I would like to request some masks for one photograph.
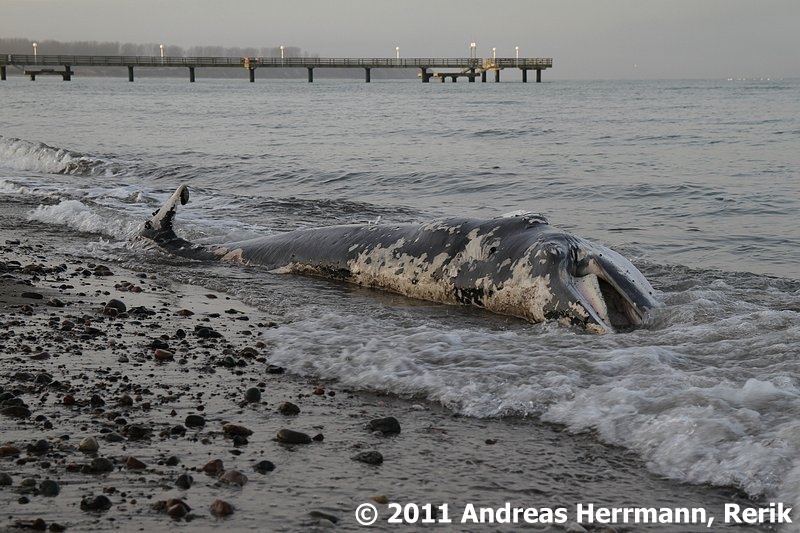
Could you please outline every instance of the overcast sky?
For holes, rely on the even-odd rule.
[[[496,46],[498,57],[514,57],[515,45],[520,47],[520,57],[553,57],[555,68],[545,76],[550,79],[601,78],[663,78],[800,77],[800,0],[302,0],[0,0],[0,36],[38,39],[109,41],[174,44],[179,46],[208,45],[247,47],[295,46],[324,57],[394,57],[396,45],[403,57],[469,57],[469,42],[476,41],[479,56],[489,57]]]

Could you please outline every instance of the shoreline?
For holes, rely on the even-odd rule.
[[[165,530],[177,528],[200,531],[220,529],[307,531],[333,527],[343,531],[362,530],[353,513],[362,502],[375,505],[382,519],[371,528],[390,531],[398,526],[388,523],[392,502],[449,505],[452,514],[467,505],[559,508],[585,502],[614,507],[631,484],[641,488],[642,504],[720,507],[730,501],[753,505],[734,490],[687,486],[652,476],[631,452],[606,446],[586,434],[577,435],[526,419],[472,419],[424,400],[340,389],[337,384],[289,374],[269,365],[270,345],[259,340],[261,330],[277,326],[275,317],[213,290],[173,282],[163,275],[133,272],[113,263],[96,264],[83,258],[49,258],[42,245],[30,244],[31,235],[0,235],[0,321],[5,332],[0,338],[0,394],[10,393],[17,408],[0,416],[4,428],[0,446],[0,475],[11,483],[0,487],[0,504],[5,510],[0,529],[11,531],[45,527],[52,531]],[[541,531],[631,531],[625,527],[568,524],[544,526]],[[372,421],[389,417],[399,420],[400,432],[384,434],[368,428]],[[300,443],[278,442],[285,429],[301,432]],[[680,531],[659,524],[637,525],[636,531]],[[484,531],[498,525],[467,524],[458,529]],[[220,500],[232,505],[232,515],[214,516],[227,512]]]

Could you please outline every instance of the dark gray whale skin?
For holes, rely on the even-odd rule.
[[[595,332],[624,331],[648,323],[653,311],[661,306],[651,285],[632,263],[613,250],[554,228],[540,215],[525,213],[493,219],[450,218],[424,224],[346,225],[299,230],[215,246],[199,246],[176,236],[172,225],[178,205],[188,202],[188,189],[182,185],[145,225],[140,235],[174,254],[200,260],[220,259],[262,266],[273,272],[320,276],[387,290],[408,296],[442,303],[470,305],[536,322],[557,320]]]

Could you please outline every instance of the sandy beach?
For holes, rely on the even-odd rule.
[[[335,384],[293,375],[270,363],[270,345],[258,339],[280,319],[215,291],[171,282],[168,277],[74,257],[55,257],[36,241],[34,228],[0,236],[0,387],[2,436],[0,440],[0,530],[140,531],[205,530],[302,531],[331,528],[346,531],[362,529],[353,512],[365,502],[379,510],[375,530],[417,529],[388,523],[393,504],[448,505],[452,523],[429,526],[442,530],[516,530],[520,525],[458,523],[467,504],[499,508],[507,503],[526,508],[573,507],[576,503],[702,506],[717,510],[725,502],[740,500],[735,491],[678,485],[649,474],[628,451],[602,445],[588,435],[567,434],[560,428],[519,418],[477,419],[455,415],[441,406],[422,400],[342,390]],[[567,523],[526,526],[539,531],[682,531],[661,525],[579,525],[571,518]],[[631,485],[643,487],[639,502],[620,501],[619,495]],[[389,416],[397,420],[400,428],[372,424]]]

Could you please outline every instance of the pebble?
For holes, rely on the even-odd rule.
[[[99,511],[104,511],[110,509],[112,505],[112,503],[109,498],[104,495],[99,495],[97,496],[87,496],[82,499],[80,506],[81,510],[86,512]]]
[[[332,524],[338,524],[339,518],[333,515],[321,511],[313,510],[308,513],[310,517],[317,519],[317,520],[330,522]]]
[[[40,293],[34,292],[24,292],[19,295],[23,298],[30,299],[41,300],[45,297]]]
[[[40,483],[39,488],[41,494],[45,496],[52,497],[57,496],[60,492],[60,486],[55,480],[45,479]]]
[[[133,440],[133,441],[145,439],[149,437],[151,433],[150,429],[140,425],[136,424],[132,424],[125,427],[125,433],[129,440]]]
[[[89,466],[88,464],[89,473],[103,473],[112,472],[114,469],[114,464],[109,458],[99,457],[92,460]]]
[[[283,402],[278,408],[278,412],[286,416],[292,416],[300,414],[300,408],[296,404],[289,402]]]
[[[29,454],[36,455],[41,455],[48,452],[50,449],[50,445],[48,441],[44,439],[39,439],[34,443],[27,446],[26,450]]]
[[[280,430],[277,434],[277,440],[280,442],[290,444],[308,444],[312,442],[311,437],[307,434],[289,429],[283,429]]]
[[[257,388],[253,387],[248,389],[245,393],[244,398],[246,402],[251,403],[255,403],[261,401],[261,391]]]
[[[246,475],[236,470],[230,470],[221,474],[218,479],[225,484],[243,486],[247,483],[248,479]]]
[[[193,477],[191,475],[184,473],[177,478],[175,482],[175,486],[179,488],[184,490],[188,490],[192,485],[194,481]]]
[[[13,405],[15,406],[10,406],[0,409],[0,414],[6,416],[14,418],[29,418],[31,415],[31,411],[27,407],[20,405]]]
[[[229,423],[223,425],[223,431],[226,435],[231,436],[249,436],[253,434],[253,431],[243,426]]]
[[[254,469],[257,473],[264,474],[271,471],[275,470],[275,464],[270,461],[266,460],[262,460],[254,465]]]
[[[364,452],[361,452],[351,457],[352,460],[372,465],[379,465],[383,463],[383,457],[381,453],[377,451],[368,451]]]
[[[384,417],[386,418],[374,419],[367,424],[367,429],[374,432],[379,432],[385,435],[399,434],[402,431],[398,420],[393,417]]]
[[[169,516],[175,519],[181,518],[185,516],[189,513],[191,509],[183,500],[177,499],[172,499],[167,501],[165,506],[166,512]]]
[[[4,472],[0,472],[0,486],[11,486],[13,483],[13,479],[8,473]]]
[[[158,361],[164,362],[165,361],[169,361],[173,360],[174,356],[173,352],[162,348],[158,348],[154,350],[154,358]]]
[[[141,470],[147,468],[146,464],[140,460],[130,455],[127,459],[125,464],[127,469],[132,470]]]
[[[105,308],[110,309],[108,308],[114,309],[119,313],[123,313],[127,311],[126,304],[120,300],[116,299],[111,299],[106,303]]]
[[[209,462],[203,466],[202,471],[210,475],[218,475],[224,471],[223,461],[219,459],[216,459]]]
[[[189,428],[203,427],[205,424],[205,419],[202,415],[190,414],[185,419],[184,425]]]
[[[210,506],[210,511],[212,515],[219,517],[223,517],[231,515],[234,511],[234,507],[229,503],[223,500],[217,499]]]
[[[98,442],[95,437],[91,436],[87,436],[81,440],[78,446],[79,451],[86,453],[94,453],[99,450],[99,446]]]
[[[383,495],[376,495],[370,498],[371,499],[377,503],[382,504],[384,505],[389,503],[389,500],[387,496]]]
[[[5,444],[7,445],[0,446],[0,458],[4,457],[17,456],[20,454],[21,450],[15,446],[10,444]]]

